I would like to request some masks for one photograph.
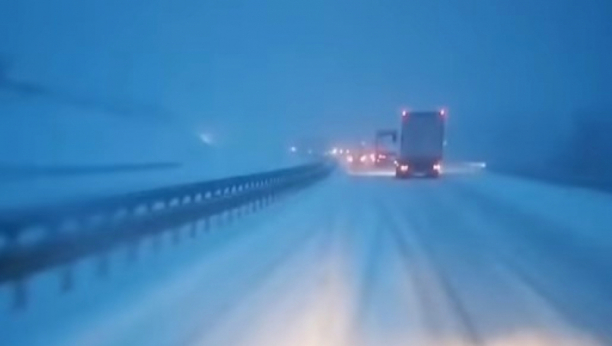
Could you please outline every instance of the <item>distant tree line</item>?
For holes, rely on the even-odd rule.
[[[567,154],[564,161],[566,166],[573,176],[603,180],[607,182],[612,182],[612,112],[608,111],[589,111],[576,113],[573,119],[573,132],[566,149]]]
[[[65,90],[59,90],[34,83],[17,80],[13,78],[8,74],[11,66],[11,61],[8,57],[0,55],[0,89],[4,89],[13,92],[22,97],[47,97],[57,101],[85,109],[104,112],[113,115],[149,118],[167,119],[172,116],[171,112],[158,105],[137,103],[133,100],[126,101],[122,100],[109,100],[83,95],[78,95]]]
[[[535,116],[530,118],[520,117],[513,119],[512,124],[505,124],[492,140],[492,149],[489,154],[493,168],[499,171],[551,181],[562,183],[588,186],[594,188],[612,191],[612,110],[586,110],[572,113],[567,127],[562,131],[555,127],[555,118],[550,116]]]

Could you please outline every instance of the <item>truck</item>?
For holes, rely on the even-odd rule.
[[[426,111],[410,112],[406,110],[402,112],[401,121],[401,130],[399,142],[399,153],[395,163],[395,176],[398,178],[405,178],[417,176],[436,178],[440,176],[441,171],[444,145],[446,114],[446,110],[432,111]]]
[[[396,152],[390,147],[394,147],[397,141],[397,130],[393,129],[394,130],[385,129],[387,130],[378,130],[375,135],[374,146],[374,159],[375,157],[374,164],[375,167],[393,167],[393,163],[396,158]]]

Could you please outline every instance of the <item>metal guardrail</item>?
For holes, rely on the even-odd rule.
[[[74,285],[74,275],[71,266],[80,259],[98,256],[98,275],[105,276],[108,270],[108,252],[120,245],[127,245],[132,257],[136,256],[139,241],[157,234],[174,231],[185,226],[190,226],[190,234],[195,237],[199,223],[215,216],[256,210],[269,203],[281,194],[297,188],[302,188],[323,178],[331,171],[332,167],[329,163],[314,164],[256,174],[164,188],[90,201],[85,203],[65,205],[15,212],[0,212],[0,285],[12,285],[14,294],[13,304],[14,308],[23,308],[27,302],[27,280],[37,273],[55,268],[61,268],[60,288],[68,292]]]

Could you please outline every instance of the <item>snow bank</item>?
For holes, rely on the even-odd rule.
[[[612,217],[609,212],[612,208],[612,195],[581,188],[562,186],[526,179],[493,174],[486,174],[479,177],[481,179],[465,179],[462,183],[493,198],[504,201],[526,213],[540,215],[561,225],[565,228],[580,231],[572,234],[576,236],[585,237],[593,244],[598,244],[603,247],[612,247],[612,238],[609,231],[612,224]]]
[[[0,196],[0,207],[21,207],[32,204],[41,204],[68,199],[96,196],[153,188],[166,185],[193,182],[235,175],[252,173],[300,164],[304,161],[290,156],[281,148],[255,149],[248,143],[237,143],[230,147],[203,141],[199,133],[171,119],[128,117],[82,108],[46,97],[22,95],[0,90],[0,188],[3,192]]]

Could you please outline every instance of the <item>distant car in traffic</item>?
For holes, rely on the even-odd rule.
[[[375,160],[374,154],[369,152],[366,150],[355,150],[346,155],[346,160],[349,168],[353,170],[358,170],[367,168],[372,166]]]
[[[397,158],[397,156],[394,152],[386,151],[380,151],[375,154],[374,165],[379,168],[392,167]]]

